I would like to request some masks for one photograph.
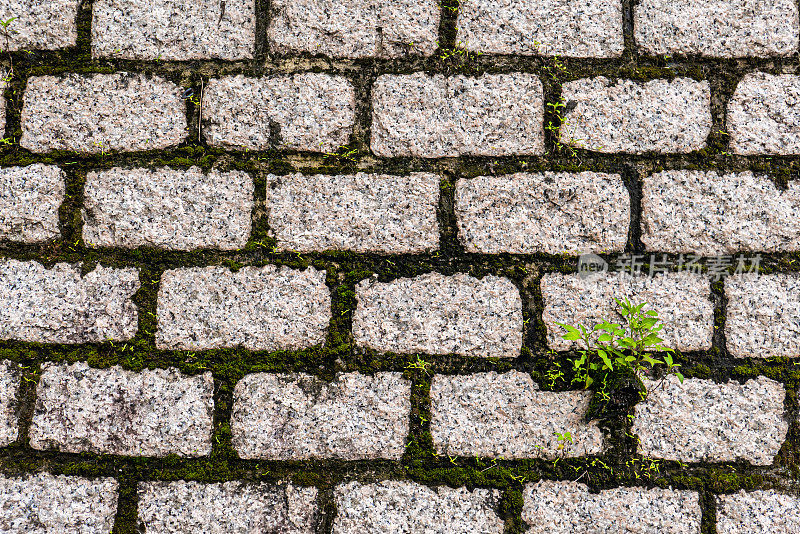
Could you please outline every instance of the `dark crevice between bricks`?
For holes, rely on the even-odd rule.
[[[17,447],[24,449],[29,447],[29,435],[35,408],[37,391],[36,391],[39,378],[42,372],[40,363],[36,362],[20,362],[19,366],[20,370],[19,376],[20,380],[20,385],[16,408],[17,419],[19,427],[17,442]]]
[[[459,8],[459,0],[442,0],[440,3],[440,20],[438,40],[438,49],[452,49],[461,45],[457,41],[457,20]],[[438,50],[434,54],[435,56],[438,52]]]
[[[115,518],[113,529],[111,534],[139,534],[137,513],[138,505],[138,486],[139,480],[134,470],[130,469],[123,469],[121,474],[116,475],[116,479],[119,485],[119,495],[117,503],[117,512]]]
[[[621,0],[622,10],[623,36],[624,47],[623,56],[623,60],[635,63],[638,61],[638,52],[635,41],[634,24],[634,13],[635,5],[638,4],[638,0]]]
[[[642,203],[643,197],[641,176],[634,167],[628,166],[624,166],[621,173],[621,177],[628,192],[630,200],[630,224],[625,252],[629,254],[640,253],[645,253],[645,247],[641,239],[643,230],[642,226],[643,224]]]
[[[451,258],[464,253],[464,248],[459,239],[457,221],[455,210],[455,190],[458,177],[448,172],[444,172],[440,174],[439,201],[437,208],[437,219],[440,234],[439,241],[439,250],[433,254],[439,254],[445,258]]]
[[[717,534],[716,524],[717,525],[716,495],[704,488],[699,493],[699,502],[701,509],[701,534]]]
[[[334,491],[334,487],[328,486],[318,488],[317,502],[318,510],[318,514],[315,532],[318,534],[331,534],[333,531],[333,524],[336,513],[336,509]]]
[[[254,60],[257,62],[262,62],[266,60],[269,52],[268,31],[271,14],[271,0],[255,0],[255,41]]]

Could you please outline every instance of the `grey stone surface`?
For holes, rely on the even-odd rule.
[[[344,2],[333,0],[272,0],[268,37],[271,50],[281,54],[304,52],[335,57],[361,58],[366,57],[392,58],[410,55],[430,56],[437,47],[440,13],[440,4],[434,0],[400,0],[396,2],[381,2],[374,0],[359,0]]]
[[[50,50],[75,46],[77,39],[77,26],[76,21],[80,0],[4,0],[0,6],[0,20],[5,21],[14,18],[8,27],[8,41],[5,35],[0,36],[0,49],[9,51],[45,49]]]
[[[623,23],[622,4],[620,0],[467,0],[459,4],[457,42],[463,42],[466,49],[487,53],[609,58],[621,56],[623,49]]]
[[[665,345],[680,350],[706,350],[711,348],[714,320],[714,307],[711,297],[710,280],[700,275],[687,272],[677,273],[660,273],[653,277],[641,276],[632,277],[628,274],[610,273],[581,279],[578,275],[554,273],[543,275],[541,286],[544,303],[543,319],[548,331],[548,345],[557,350],[566,350],[573,346],[573,342],[562,339],[561,335],[567,332],[557,322],[572,325],[583,324],[588,329],[605,320],[620,319],[616,312],[619,308],[614,299],[629,298],[634,304],[647,303],[646,309],[656,310],[665,327],[659,334],[665,341]]]
[[[0,475],[0,531],[7,533],[44,534],[108,534],[112,529],[117,508],[118,483],[112,478],[89,479],[62,475],[56,476],[45,473],[37,473],[18,478],[7,478]]]
[[[634,8],[634,37],[640,50],[651,55],[695,54],[705,56],[731,58],[753,56],[784,56],[797,51],[800,34],[797,5],[793,0],[774,0],[767,2],[759,0],[641,0]]]
[[[355,103],[354,88],[345,77],[317,73],[304,73],[285,76],[281,75],[258,78],[231,76],[211,80],[203,92],[203,136],[210,145],[239,149],[262,150],[273,148],[285,148],[316,152],[331,152],[349,142],[355,120]]]
[[[290,484],[250,484],[237,481],[207,484],[189,481],[171,482],[140,482],[138,489],[139,498],[138,505],[139,524],[147,533],[166,534],[245,534],[267,533],[294,534],[314,534],[317,509],[316,503],[317,489],[312,487],[297,487]]]
[[[97,0],[93,5],[92,36],[92,56],[97,57],[109,57],[144,60],[172,60],[217,59],[230,60],[249,59],[253,57],[256,38],[255,0]]]
[[[514,371],[501,374],[493,372],[468,375],[434,375],[431,386],[431,432],[435,449],[439,454],[458,456],[502,457],[506,459],[535,458],[575,457],[601,453],[603,448],[603,435],[596,422],[587,423],[583,422],[593,393],[585,391],[552,392],[539,390],[529,374]],[[572,442],[559,442],[557,433],[571,433]]]
[[[81,361],[72,365],[44,363],[37,391],[36,403],[29,435],[31,448],[42,450],[54,449],[64,452],[89,452],[130,456],[147,456],[162,457],[171,454],[187,457],[205,456],[211,453],[212,416],[214,383],[210,372],[195,376],[185,376],[175,368],[147,370],[137,373],[123,370],[120,366],[96,370]]]
[[[407,176],[360,173],[340,176],[322,175],[306,176],[298,173],[284,176],[268,175],[267,180],[267,207],[269,211],[269,226],[277,240],[277,249],[305,252],[327,250],[345,250],[391,254],[408,253],[420,253],[437,249],[439,245],[439,228],[436,212],[439,200],[439,177],[429,173],[412,173]]]
[[[161,78],[122,72],[110,74],[47,76],[28,78],[21,117],[22,131],[20,146],[33,152],[49,152],[57,150],[68,150],[88,154],[97,154],[113,151],[126,152],[163,149],[177,145],[187,137],[186,104],[181,98],[182,91],[174,84]]]
[[[703,148],[711,129],[710,91],[708,82],[682,78],[671,80],[658,79],[642,83],[623,79],[613,80],[602,77],[579,79],[562,85],[562,97],[566,105],[559,134],[561,143],[592,151],[606,153],[686,153]]]
[[[21,380],[22,379],[19,367],[16,363],[5,360],[0,360],[0,448],[15,442],[18,436],[19,429],[17,409],[18,405]]]
[[[657,173],[643,179],[642,220],[642,241],[649,250],[678,253],[693,253],[703,256],[712,256],[742,252],[776,252],[800,250],[800,221],[794,216],[800,209],[800,182],[792,181],[785,190],[779,190],[771,179],[748,172],[735,173],[722,175],[716,172],[674,170]]]
[[[241,458],[289,460],[316,458],[339,458],[349,460],[385,458],[400,459],[405,451],[405,440],[409,430],[411,383],[398,373],[378,373],[373,376],[350,373],[337,375],[333,382],[326,382],[309,375],[281,375],[261,373],[246,375],[235,387],[231,426],[233,446]]]
[[[3,95],[8,83],[2,80],[7,79],[8,71],[0,69],[0,135],[3,135],[3,139],[5,137],[6,119],[6,112],[7,102]]]
[[[100,264],[92,271],[81,277],[81,265],[60,263],[49,269],[36,261],[0,260],[0,338],[45,343],[80,343],[125,340],[132,338],[138,330],[138,311],[131,298],[140,286],[137,269],[130,268],[120,269],[104,267]]]
[[[59,167],[37,163],[24,167],[10,167],[0,168],[0,239],[30,243],[57,239],[60,235],[58,210],[64,199],[65,191],[65,175]]]
[[[728,277],[725,281],[725,292],[727,299],[725,335],[727,348],[731,354],[737,357],[748,357],[763,358],[784,356],[789,357],[800,357],[800,278],[792,274],[777,274],[759,275],[752,272]]]
[[[591,493],[585,484],[571,482],[541,481],[535,484],[526,485],[523,492],[523,505],[522,518],[530,527],[527,534],[628,534],[657,532],[667,534],[700,534],[701,511],[697,492],[657,488],[622,487]]]
[[[455,211],[460,238],[467,251],[495,254],[504,252],[522,254],[542,252],[551,254],[570,253],[623,251],[626,245],[630,218],[630,201],[628,192],[619,175],[589,172],[575,173],[547,173],[541,174],[520,173],[502,176],[480,176],[475,178],[457,180],[455,196]]]
[[[638,453],[647,456],[687,462],[719,462],[743,459],[757,465],[770,465],[786,438],[788,424],[784,417],[784,388],[781,384],[762,376],[742,384],[732,381],[722,384],[702,379],[685,379],[682,385],[676,376],[670,375],[663,382],[644,380],[649,396],[636,405],[632,430],[639,438]]]
[[[800,76],[788,74],[774,75],[762,72],[753,72],[745,75],[739,83],[729,102],[727,110],[727,126],[730,137],[730,149],[733,153],[747,155],[769,154],[780,155],[793,155],[800,154]]]
[[[323,343],[331,314],[330,289],[325,285],[326,273],[311,267],[303,271],[269,265],[262,267],[245,267],[234,273],[226,267],[185,268],[165,271],[162,276],[158,295],[156,345],[163,349],[206,349],[241,346],[254,350],[288,350],[301,349]]]
[[[340,485],[335,488],[335,499],[338,512],[333,525],[333,534],[382,534],[390,532],[437,534],[499,534],[503,532],[503,522],[494,511],[501,493],[496,490],[456,488],[443,487],[431,488],[411,482],[385,481],[366,485],[355,482]]]
[[[408,75],[382,75],[375,81],[372,93],[372,115],[371,148],[377,156],[415,156],[430,158],[470,155],[489,156],[539,154],[544,153],[543,116],[543,86],[536,76],[524,73],[500,74],[486,74],[480,77],[429,75],[419,72]]]
[[[164,167],[156,169],[137,168],[133,169],[116,168],[88,173],[84,190],[83,239],[88,245],[132,248],[150,246],[171,250],[189,250],[197,248],[216,248],[224,250],[234,250],[244,247],[250,235],[254,185],[251,176],[241,171],[204,173],[198,166],[182,170]]]
[[[357,344],[383,352],[446,354],[453,353],[478,357],[518,357],[522,346],[522,303],[518,289],[507,279],[489,275],[479,280],[462,272],[448,277],[434,272],[411,278],[402,278],[384,284],[372,279],[363,280],[356,285],[357,306],[353,318],[353,334]]]
[[[735,494],[716,496],[717,520],[717,533],[722,534],[744,534],[761,533],[788,534],[800,531],[800,504],[798,496],[780,493],[770,490],[760,490],[749,492],[742,490]]]

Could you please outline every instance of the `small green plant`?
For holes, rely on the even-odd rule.
[[[559,323],[567,332],[562,337],[566,340],[578,342],[580,357],[572,360],[574,373],[573,383],[582,383],[585,389],[591,387],[597,376],[607,377],[609,373],[631,371],[640,379],[657,365],[666,365],[666,372],[659,386],[669,374],[674,374],[683,383],[683,375],[677,370],[681,365],[674,363],[673,355],[674,350],[662,345],[663,340],[659,335],[664,326],[655,310],[645,310],[646,303],[634,305],[627,299],[622,300],[614,299],[620,308],[618,312],[623,320],[621,324],[604,321],[589,328],[582,325],[575,326]],[[664,354],[661,358],[654,357],[654,353]]]

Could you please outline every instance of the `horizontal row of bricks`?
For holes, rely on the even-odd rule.
[[[487,74],[477,77],[416,74],[382,75],[373,86],[371,148],[376,155],[433,158],[472,155],[480,156],[541,155],[545,153],[543,85],[534,74]],[[66,150],[92,154],[163,149],[176,146],[188,138],[186,105],[181,88],[161,78],[120,72],[108,74],[31,77],[28,81],[21,113],[22,133],[19,146],[38,153]],[[318,73],[256,77],[235,76],[213,79],[203,88],[202,135],[210,145],[243,150],[283,148],[315,152],[331,152],[350,141],[356,119],[355,90],[347,78]],[[712,130],[711,97],[708,82],[682,78],[640,82],[599,77],[566,82],[562,89],[563,116],[559,133],[560,143],[600,153],[687,153],[703,149]],[[788,155],[800,153],[799,109],[793,96],[800,92],[800,76],[751,72],[742,79],[728,104],[727,123],[731,153],[746,155]]]
[[[162,0],[95,0],[92,5],[91,48],[93,57],[153,60],[182,60],[205,59],[246,60],[256,56],[257,41],[263,31],[271,53],[286,54],[306,53],[342,58],[394,58],[408,56],[429,56],[436,51],[443,28],[442,10],[447,10],[446,21],[457,10],[455,42],[471,51],[486,53],[611,58],[620,56],[624,49],[624,20],[628,6],[621,0],[549,0],[528,0],[503,4],[486,0],[471,0],[445,6],[434,0],[403,0],[379,5],[364,0],[338,4],[323,0],[315,0],[298,5],[285,0],[272,1],[268,13],[259,9],[257,0],[205,1],[199,4],[167,3]],[[737,0],[643,0],[632,5],[633,35],[639,52],[652,55],[691,54],[722,58],[787,56],[797,52],[800,35],[797,6],[793,0],[777,0],[769,3]],[[77,45],[79,0],[53,0],[42,6],[33,0],[13,0],[0,11],[3,20],[16,16],[8,45],[10,49],[57,49]],[[258,29],[260,17],[268,19],[266,31]]]
[[[628,243],[631,213],[631,197],[621,175],[610,173],[552,173],[487,176],[456,180],[454,204],[458,236],[466,252],[489,254],[535,254],[621,253]],[[353,175],[266,175],[266,220],[278,251],[320,252],[333,250],[383,254],[416,254],[436,251],[440,245],[439,209],[442,177],[432,173],[413,173],[403,176],[360,173]],[[184,170],[163,167],[89,171],[84,188],[82,237],[87,246],[132,248],[147,246],[170,250],[216,249],[237,250],[246,246],[253,230],[253,207],[257,205],[253,177],[242,171],[203,173],[197,166]],[[800,189],[794,181],[781,191],[768,176],[754,176],[751,172],[731,173],[674,170],[645,175],[642,179],[642,241],[648,251],[672,253],[690,253],[706,256],[752,252],[796,252],[800,246],[800,224],[793,215],[800,207]],[[0,167],[0,237],[12,242],[37,243],[60,238],[59,211],[65,197],[67,175],[57,166],[38,164],[25,167]]]
[[[223,266],[170,269],[162,274],[158,291],[156,345],[159,349],[200,350],[241,346],[254,351],[299,350],[324,343],[331,316],[331,294],[325,271],[309,267],[306,271],[269,265],[262,267],[246,266],[235,272]],[[507,358],[519,357],[523,342],[523,312],[520,288],[507,278],[491,275],[479,279],[464,273],[448,276],[434,272],[384,283],[370,277],[355,285],[356,306],[353,315],[353,335],[358,346],[382,352],[444,354]],[[3,260],[0,265],[0,338],[43,343],[79,343],[129,340],[137,333],[137,308],[131,298],[141,285],[136,268],[109,268],[101,266],[81,277],[79,265],[60,263],[49,269],[34,261]],[[663,336],[668,345],[680,350],[709,350],[714,330],[714,306],[710,280],[702,274],[686,271],[658,273],[652,277],[613,273],[584,279],[580,275],[545,274],[540,285],[545,304],[542,317],[548,329],[548,344],[558,350],[570,349],[571,343],[561,339],[558,323],[581,324],[589,328],[614,314],[614,296],[644,302],[657,311],[665,324]],[[800,355],[800,346],[793,334],[800,320],[800,278],[793,274],[744,274],[729,276],[725,281],[727,346],[732,356],[761,358]]]
[[[160,533],[223,532],[244,534],[257,527],[285,534],[314,534],[324,513],[317,503],[318,489],[283,483],[203,483],[179,481],[138,483],[138,520],[143,531]],[[631,487],[621,487],[593,493],[582,483],[542,481],[523,485],[521,516],[532,534],[583,534],[618,531],[662,531],[677,534],[699,534],[703,516],[697,491]],[[422,531],[450,534],[502,534],[505,522],[495,512],[502,495],[498,490],[439,487],[431,488],[408,481],[383,481],[374,483],[349,482],[335,486],[333,493],[336,510],[331,532],[338,534],[376,534],[389,531],[412,532]],[[118,483],[112,478],[95,479],[40,474],[20,479],[0,479],[0,528],[10,524],[22,529],[38,526],[93,534],[111,532],[117,507]],[[704,513],[717,516],[716,525],[718,534],[742,534],[756,532],[791,532],[800,526],[797,497],[769,490],[716,496],[716,510]],[[21,506],[30,515],[14,517]],[[58,504],[67,505],[57,511]]]
[[[84,363],[66,364],[44,363],[38,384],[35,405],[27,439],[32,449],[76,453],[93,453],[140,457],[163,457],[172,454],[193,459],[211,454],[213,441],[214,381],[211,373],[187,376],[172,368],[134,372],[115,367],[97,370]],[[231,426],[233,448],[242,459],[269,460],[339,459],[344,460],[402,459],[409,434],[412,382],[396,372],[338,374],[330,383],[310,375],[259,373],[245,375],[234,387]],[[493,372],[464,375],[432,375],[430,431],[437,455],[502,459],[569,458],[603,455],[607,444],[597,421],[585,421],[591,391],[542,392],[527,373],[512,371],[500,374]],[[646,380],[650,394],[635,407],[631,432],[638,436],[637,454],[647,457],[692,463],[745,461],[755,465],[772,465],[796,417],[786,413],[784,385],[765,377],[739,382],[716,383],[707,379],[670,377],[662,382]],[[15,411],[21,378],[17,364],[2,362],[2,446],[21,440]]]

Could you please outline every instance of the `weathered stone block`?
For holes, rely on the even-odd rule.
[[[800,76],[788,74],[780,75],[773,75],[762,72],[753,72],[745,75],[739,83],[729,102],[727,112],[727,126],[730,137],[730,149],[733,153],[747,155],[772,154],[777,155],[793,155],[800,154]]]
[[[248,375],[238,382],[234,391],[234,401],[231,424],[233,446],[242,458],[277,459],[340,458],[348,460],[381,458],[398,459],[402,457],[409,428],[410,396],[411,384],[398,373],[380,373],[370,376],[353,373],[338,375],[333,382],[328,383],[308,375],[281,375],[260,373]]]
[[[0,360],[0,447],[6,446],[17,440],[19,432],[19,427],[17,410],[18,406],[21,381],[21,373],[19,367],[16,363],[5,360]]]
[[[7,21],[14,18],[8,26],[8,42],[4,36],[0,37],[0,48],[10,51],[26,50],[51,50],[75,46],[77,39],[77,17],[80,0],[5,0],[0,6],[0,21]]]
[[[735,494],[716,496],[717,520],[716,526],[718,534],[784,533],[788,533],[800,531],[800,503],[795,495],[779,493],[772,490],[746,492],[742,490]]]
[[[12,167],[0,168],[0,239],[30,243],[52,240],[60,237],[59,220],[59,209],[65,194],[65,176],[59,167],[37,163],[24,167]]]

